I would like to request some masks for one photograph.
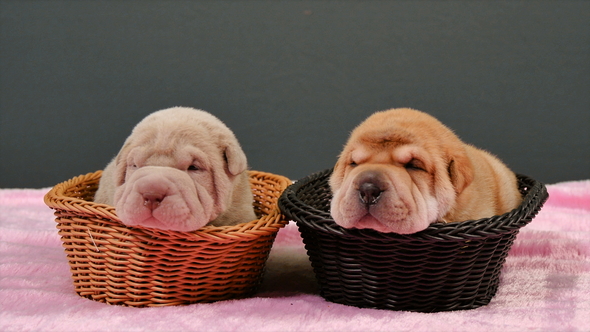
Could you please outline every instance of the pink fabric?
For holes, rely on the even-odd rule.
[[[503,331],[590,331],[590,181],[566,182],[548,186],[550,199],[535,220],[521,230],[505,263],[498,292],[489,305],[473,310],[427,314],[356,308],[327,302],[314,293],[315,284],[308,274],[304,251],[296,227],[292,224],[279,232],[269,264],[268,278],[261,292],[253,298],[184,306],[153,308],[133,308],[108,305],[79,297],[74,291],[67,262],[57,232],[51,210],[44,205],[42,198],[48,189],[23,190],[11,189],[0,190],[0,331],[9,331],[273,331]]]

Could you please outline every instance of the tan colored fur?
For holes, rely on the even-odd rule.
[[[438,221],[452,222],[489,217],[507,212],[519,205],[521,200],[515,175],[500,161],[489,153],[464,143],[449,129],[433,117],[425,113],[410,109],[393,109],[375,113],[354,129],[337,162],[330,180],[333,196],[331,211],[335,222],[346,228],[370,228],[383,232],[394,232],[402,234],[415,233]],[[359,199],[362,185],[367,182],[376,183],[382,190],[374,205]]]

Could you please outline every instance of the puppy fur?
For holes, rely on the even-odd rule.
[[[129,226],[140,226],[179,231],[193,231],[207,225],[224,226],[246,222],[256,219],[252,204],[253,200],[247,169],[247,159],[233,132],[214,116],[204,111],[181,107],[176,107],[152,113],[137,124],[116,157],[109,163],[103,172],[94,202],[115,206],[117,214],[123,223]]]
[[[517,207],[521,202],[521,195],[518,190],[516,176],[498,159],[487,152],[464,143],[449,129],[432,116],[416,110],[402,108],[375,113],[353,130],[335,166],[329,182],[332,192],[331,213],[336,223],[345,228],[368,228],[383,232],[406,234],[418,232],[437,222],[452,222],[484,218],[505,213]]]

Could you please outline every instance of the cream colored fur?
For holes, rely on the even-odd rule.
[[[192,231],[207,225],[223,226],[247,222],[255,219],[252,202],[253,198],[249,182],[246,157],[232,131],[218,119],[207,112],[190,108],[175,107],[152,113],[137,124],[116,157],[105,168],[95,196],[95,202],[115,206],[117,214],[124,224],[131,226],[137,225],[177,231]]]

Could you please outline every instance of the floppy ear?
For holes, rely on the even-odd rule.
[[[472,164],[470,160],[467,156],[465,152],[461,152],[463,153],[452,155],[448,165],[448,172],[456,193],[459,194],[472,182],[474,177]]]
[[[247,169],[247,160],[245,154],[239,145],[230,143],[225,149],[224,153],[224,157],[226,161],[229,172],[233,175],[236,175],[241,173]]]
[[[342,183],[342,179],[344,175],[344,171],[345,165],[348,161],[348,158],[344,156],[344,151],[339,157],[333,169],[333,171],[329,179],[329,184],[333,194],[337,189],[339,189]]]
[[[118,154],[113,161],[115,164],[115,171],[116,187],[120,186],[125,183],[126,174],[127,170],[127,158],[130,147],[129,142],[123,146]]]

